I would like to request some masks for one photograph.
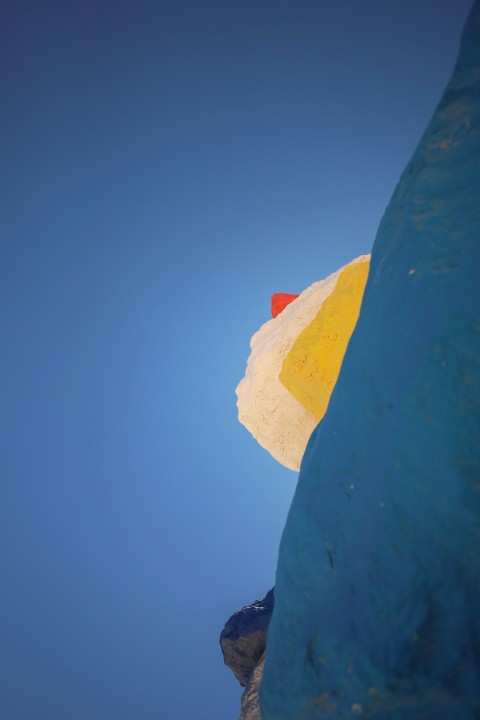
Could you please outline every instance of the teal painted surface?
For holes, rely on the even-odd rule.
[[[473,720],[480,717],[480,95],[480,2],[475,3],[465,28],[458,63],[438,107],[412,159],[403,174],[379,228],[362,310],[327,415],[314,432],[306,451],[297,488],[282,539],[277,572],[276,604],[269,632],[261,703],[264,720],[367,717],[371,718],[439,720]]]

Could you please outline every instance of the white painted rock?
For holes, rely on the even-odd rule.
[[[268,321],[253,336],[250,344],[251,350],[245,375],[236,389],[239,420],[266,450],[283,465],[298,472],[309,437],[319,420],[280,382],[279,377],[284,361],[298,336],[316,317],[323,303],[333,291],[343,270],[351,265],[368,260],[369,254],[357,258],[323,280],[316,282],[306,289],[275,318]]]

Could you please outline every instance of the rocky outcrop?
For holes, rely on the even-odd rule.
[[[263,670],[265,658],[265,653],[263,653],[251,676],[249,681],[241,697],[241,710],[239,720],[261,720],[261,714],[259,702],[259,693],[260,685],[263,675]]]
[[[459,59],[452,78],[431,121],[388,206],[376,237],[362,308],[326,414],[309,441],[281,543],[276,579],[275,611],[268,633],[268,652],[259,696],[263,720],[319,720],[361,717],[380,720],[478,720],[480,713],[480,449],[480,1],[476,0],[464,31]]]
[[[220,642],[225,664],[230,668],[241,685],[246,687],[265,650],[266,644],[266,635],[272,614],[274,602],[274,591],[272,588],[264,598],[244,607],[233,615],[227,622],[220,636]]]
[[[258,600],[235,613],[227,622],[220,636],[220,642],[225,664],[230,667],[241,686],[245,688],[241,700],[241,712],[238,720],[260,720],[259,695],[259,689],[262,676],[265,657],[266,637],[274,605],[274,588],[267,593],[263,600]]]

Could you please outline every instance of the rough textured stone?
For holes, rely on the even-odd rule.
[[[322,305],[335,289],[342,271],[356,263],[368,261],[369,255],[358,258],[325,279],[315,283],[305,290],[276,317],[264,324],[251,340],[251,350],[245,375],[236,389],[239,420],[266,450],[282,464],[293,470],[298,470],[308,440],[318,421],[314,414],[289,392],[279,379],[283,364],[298,337],[315,319]]]
[[[251,604],[244,607],[233,615],[227,622],[220,636],[220,642],[225,664],[231,668],[240,684],[244,687],[248,685],[249,681],[265,650],[267,629],[271,618],[274,602],[274,591],[272,588],[267,594],[263,600],[258,600]]]
[[[275,611],[270,628],[260,700],[263,720],[308,720],[363,717],[390,720],[478,720],[480,716],[480,226],[480,1],[476,1],[464,31],[459,59],[452,78],[431,121],[389,204],[377,235],[359,321],[352,336],[327,413],[310,440],[281,543],[277,573]]]
[[[263,670],[265,658],[265,652],[261,657],[253,672],[247,685],[242,695],[241,702],[241,712],[238,720],[261,720],[261,714],[259,702],[259,691],[260,685],[263,675]]]

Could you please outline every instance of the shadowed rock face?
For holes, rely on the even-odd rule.
[[[242,695],[241,702],[241,710],[239,720],[261,720],[261,713],[259,703],[259,690],[263,674],[263,670],[265,658],[265,652],[261,657],[251,676],[249,681]]]
[[[246,606],[232,616],[227,622],[220,636],[220,642],[225,664],[229,666],[242,686],[246,687],[265,650],[267,630],[270,622],[274,603],[274,592],[272,588],[267,594],[263,600],[256,601],[252,604]]]
[[[277,571],[275,609],[270,628],[260,699],[263,720],[318,720],[363,717],[378,720],[474,720],[480,718],[480,48],[480,2],[476,0],[464,31],[458,63],[439,105],[385,212],[374,246],[363,303],[327,413],[311,437],[304,456],[299,481],[282,538]]]

